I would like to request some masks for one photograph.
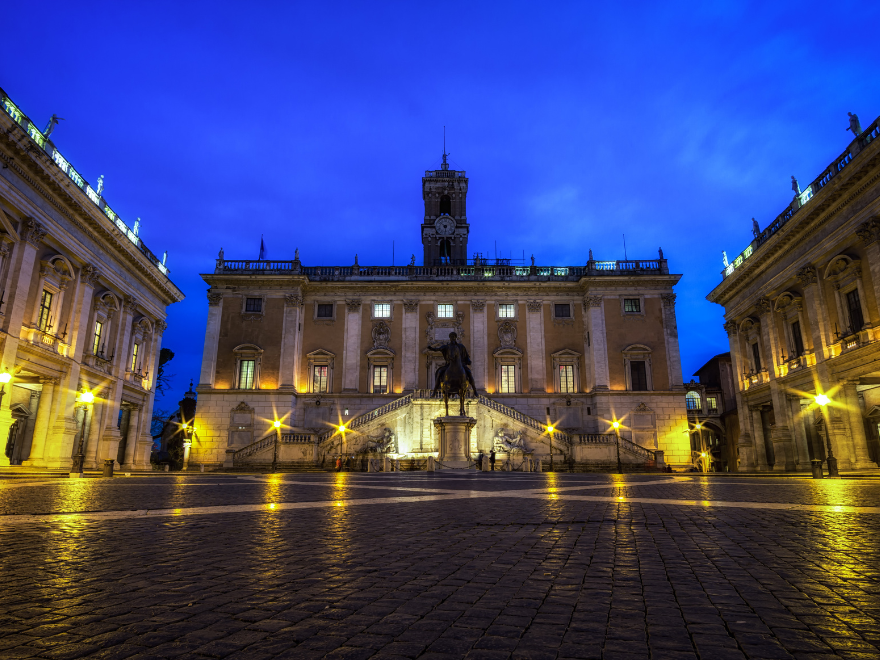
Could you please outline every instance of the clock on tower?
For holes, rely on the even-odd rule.
[[[424,252],[423,265],[430,266],[445,264],[465,265],[467,261],[467,244],[469,229],[466,214],[466,200],[468,181],[465,172],[450,169],[447,160],[448,154],[444,152],[440,169],[426,171],[422,180],[423,198],[425,206],[425,214],[421,228]]]

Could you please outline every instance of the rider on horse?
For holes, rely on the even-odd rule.
[[[432,343],[428,345],[429,349],[440,351],[447,362],[436,371],[435,386],[432,392],[437,393],[441,391],[441,385],[443,377],[449,367],[451,362],[454,361],[456,349],[468,381],[476,394],[477,392],[472,373],[468,367],[471,363],[469,355],[464,345],[457,341],[457,333],[451,332],[449,335],[449,342],[445,344],[437,343]]]

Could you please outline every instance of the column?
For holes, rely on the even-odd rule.
[[[534,393],[547,391],[544,349],[543,316],[543,302],[535,300],[526,302],[527,312],[526,326],[527,334],[527,344],[529,379],[529,392]]]
[[[767,462],[767,456],[763,426],[760,407],[748,407],[751,414],[753,434],[754,434],[754,441],[755,461],[756,469],[760,471],[765,471],[769,470],[769,466]]]
[[[295,378],[296,370],[295,365],[296,347],[302,304],[301,292],[297,292],[285,295],[280,363],[280,372],[279,381],[281,387],[295,387]]]
[[[809,442],[806,436],[803,420],[803,410],[798,396],[788,396],[787,401],[790,408],[792,410],[791,417],[793,428],[794,442],[796,457],[795,456],[796,468],[799,471],[808,471],[811,469],[810,458]]]
[[[146,422],[139,440],[140,445],[135,456],[135,465],[144,469],[148,467],[149,461],[149,454],[145,449],[144,444],[151,448],[153,441],[151,433],[151,425],[156,389],[156,381],[155,374],[157,368],[164,332],[167,328],[167,323],[160,319],[155,321],[154,325],[152,355],[153,375],[151,391],[146,396],[144,400],[144,418]],[[103,458],[110,458],[113,456],[107,456]]]
[[[878,243],[878,231],[880,231],[880,221],[876,217],[870,221],[861,225],[857,232],[865,247],[872,289],[878,309],[880,309],[880,243]],[[864,317],[868,321],[869,317]]]
[[[111,418],[120,410],[124,380],[129,358],[129,344],[132,332],[132,320],[137,307],[137,300],[130,296],[125,296],[125,301],[119,315],[119,322],[114,351],[114,357],[111,374],[113,378],[109,384],[110,395],[107,400],[107,404]],[[120,442],[120,431],[115,424],[107,424],[104,430],[103,438],[111,446]]]
[[[99,446],[103,421],[102,417],[106,412],[106,401],[102,400],[96,395],[94,402],[91,407],[89,418],[89,425],[84,448],[84,466],[91,468],[100,467],[102,466],[99,455]]]
[[[592,368],[592,382],[595,390],[608,390],[610,382],[609,373],[603,299],[602,295],[584,296],[584,305],[588,312],[588,330],[590,334],[590,349]]]
[[[356,299],[346,301],[346,316],[344,336],[343,365],[343,392],[358,392],[359,382],[360,346],[361,324],[361,301]]]
[[[5,315],[0,322],[6,333],[0,360],[0,370],[12,370],[15,364],[26,305],[29,296],[37,249],[46,233],[45,228],[32,219],[27,219],[24,224],[22,238],[14,247],[9,270]],[[0,436],[5,444],[12,421],[10,406],[12,400],[10,384],[6,395],[0,405]]]
[[[204,343],[202,364],[199,387],[213,388],[215,383],[217,354],[221,321],[223,302],[222,294],[213,290],[209,290],[207,295],[209,308]]]
[[[485,391],[488,377],[487,317],[486,304],[481,300],[471,300],[471,350],[470,354],[473,363],[471,367],[476,386],[481,391]]]
[[[849,418],[850,440],[852,444],[853,468],[857,469],[876,468],[877,466],[870,458],[865,431],[864,421],[858,395],[857,386],[858,381],[848,380],[844,383],[843,391],[845,408]]]
[[[752,471],[757,468],[752,429],[752,419],[743,393],[742,374],[745,370],[744,357],[742,351],[742,343],[736,322],[730,319],[723,326],[728,336],[731,351],[732,363],[734,374],[734,389],[740,432],[738,441],[739,463],[736,470]]]
[[[665,346],[670,389],[678,389],[683,387],[683,378],[680,355],[675,307],[676,294],[672,293],[661,294],[663,311]]]
[[[418,332],[419,320],[418,315],[419,301],[403,301],[404,312],[403,323],[403,361],[402,365],[403,383],[403,391],[408,392],[418,388],[419,341]]]
[[[830,357],[829,346],[830,329],[828,323],[827,316],[824,311],[819,293],[818,277],[816,269],[811,265],[807,265],[799,270],[796,276],[803,287],[805,304],[814,354],[817,364]]]
[[[136,451],[137,441],[139,434],[140,406],[135,404],[131,404],[130,409],[130,416],[124,454],[124,463],[121,467],[126,469],[130,469],[134,466]]]
[[[44,452],[48,434],[51,426],[53,405],[55,389],[58,380],[54,378],[39,378],[42,385],[42,391],[38,408],[32,443],[29,457],[22,462],[24,466],[39,466],[44,464]]]

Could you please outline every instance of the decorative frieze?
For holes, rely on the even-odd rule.
[[[135,312],[137,308],[139,303],[138,303],[137,299],[130,295],[126,295],[123,305],[125,309],[133,313]]]
[[[755,303],[755,307],[760,315],[768,314],[772,308],[772,304],[770,300],[766,297],[760,297]]]
[[[585,309],[601,307],[603,304],[603,296],[585,296],[583,300],[583,305]]]
[[[360,299],[351,299],[345,301],[347,308],[350,313],[354,313],[359,312],[361,308],[361,304],[362,304]]]
[[[802,286],[807,287],[806,286],[817,283],[817,272],[815,267],[811,265],[806,265],[799,270],[796,274],[796,276]]]
[[[471,307],[473,311],[480,312],[485,309],[485,301],[481,300],[471,300]]]
[[[371,334],[373,342],[373,349],[379,348],[388,349],[391,336],[391,331],[389,327],[384,321],[381,320],[374,324]]]
[[[101,272],[96,267],[88,263],[82,267],[81,274],[81,278],[82,282],[91,286],[96,286],[101,275]]]
[[[509,321],[505,321],[499,325],[498,332],[498,336],[501,344],[501,348],[515,348],[515,346],[517,335],[517,328],[515,324]]]
[[[405,313],[414,313],[418,311],[419,301],[415,300],[404,300],[403,303]]]
[[[303,307],[303,299],[301,295],[293,294],[285,294],[285,307]]]
[[[38,247],[47,233],[48,230],[41,224],[32,218],[27,218],[25,221],[25,228],[22,234],[22,238],[36,247]]]
[[[533,300],[531,301],[527,301],[526,304],[528,312],[532,312],[533,313],[542,311],[543,305],[542,301]]]

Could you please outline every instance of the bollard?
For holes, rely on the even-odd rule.
[[[367,458],[367,470],[368,474],[373,472],[373,468],[372,459]]]
[[[386,456],[384,456],[383,459],[383,472],[387,472],[391,471],[390,463],[390,459]]]
[[[165,464],[164,469],[165,472],[169,472],[170,470],[170,466],[169,464]]]
[[[822,466],[822,460],[811,460],[812,478],[817,479],[823,479],[824,477]]]
[[[427,469],[430,473],[435,471],[435,464],[434,457],[432,456],[428,456],[427,465]]]
[[[400,459],[396,459],[394,462],[395,468],[397,472],[401,471],[400,464]]]
[[[482,463],[481,467],[482,471],[488,471],[490,470],[489,461],[489,457],[488,455],[484,455],[482,459]]]
[[[204,464],[200,464],[200,471],[203,473],[205,471],[205,467]]]
[[[113,477],[114,471],[114,463],[115,463],[114,459],[105,459],[104,462],[103,473],[102,477]]]
[[[522,469],[522,471],[526,472],[530,472],[531,470],[531,459],[527,457],[528,458],[524,458]]]
[[[541,473],[542,471],[542,462],[539,458],[536,461],[536,472]]]

